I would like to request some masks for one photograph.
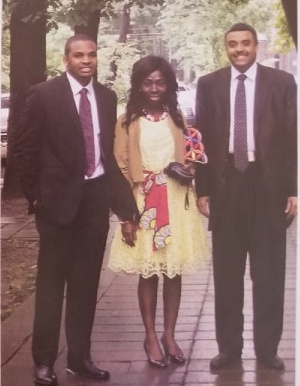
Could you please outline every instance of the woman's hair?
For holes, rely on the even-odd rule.
[[[131,87],[129,91],[129,96],[126,111],[125,119],[123,124],[127,130],[131,123],[143,114],[144,102],[144,98],[141,92],[141,85],[145,78],[155,71],[160,71],[164,77],[167,87],[164,103],[166,105],[169,114],[175,123],[179,128],[184,129],[184,123],[178,108],[177,94],[178,86],[174,72],[170,64],[166,60],[161,57],[153,55],[145,56],[133,64],[131,79]]]

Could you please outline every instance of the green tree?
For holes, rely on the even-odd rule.
[[[98,40],[100,49],[98,73],[98,79],[102,82],[115,90],[121,103],[125,102],[130,82],[130,76],[133,63],[141,57],[150,53],[154,53],[155,48],[150,33],[156,36],[157,29],[155,25],[158,19],[161,5],[164,1],[149,0],[141,3],[126,1],[122,3],[115,2],[113,11],[108,19],[103,19],[100,26]],[[159,37],[158,42],[162,41]]]
[[[165,39],[169,42],[169,48],[170,58],[176,60],[179,68],[188,66],[194,70],[197,74],[214,70],[227,64],[228,60],[224,52],[224,31],[233,23],[239,21],[246,22],[255,26],[257,30],[265,33],[270,34],[275,12],[272,6],[273,0],[242,0],[238,1],[222,0],[213,0],[209,1],[201,0],[190,0],[188,3],[183,0],[175,0],[171,3],[166,3],[162,10],[159,25],[162,27]]]
[[[4,2],[3,6],[2,15],[2,50],[1,73],[1,88],[2,92],[8,92],[10,87],[9,86],[9,77],[10,55],[10,40],[9,25],[10,15],[8,7]]]
[[[290,2],[277,0],[273,6],[276,12],[275,26],[277,31],[277,33],[273,43],[273,47],[275,51],[279,54],[284,54],[290,51],[297,42],[297,22],[295,22],[294,18],[297,18],[297,2],[293,0],[289,1]],[[285,5],[285,10],[283,7],[283,2]],[[287,22],[289,19],[289,23]],[[289,29],[289,25],[291,26]]]

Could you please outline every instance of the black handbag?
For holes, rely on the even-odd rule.
[[[166,175],[173,178],[177,180],[183,185],[187,186],[191,183],[194,178],[194,174],[190,172],[187,168],[184,167],[184,165],[178,162],[170,162],[168,166],[163,170]]]

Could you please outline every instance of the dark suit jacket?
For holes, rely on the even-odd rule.
[[[293,76],[283,71],[263,66],[258,64],[256,82],[254,114],[254,127],[256,150],[256,158],[259,176],[259,189],[265,200],[267,213],[270,217],[272,223],[279,226],[285,224],[284,208],[288,197],[297,195],[297,129],[296,84]],[[196,171],[196,188],[198,197],[203,196],[210,196],[210,229],[216,225],[225,203],[224,198],[225,174],[226,164],[228,157],[230,121],[230,85],[231,69],[227,67],[204,76],[199,79],[197,87],[196,106],[196,124],[203,135],[203,141],[208,158],[208,165],[199,164]]]
[[[78,114],[69,82],[65,73],[63,75],[46,82],[35,85],[30,89],[15,140],[15,155],[17,159],[23,191],[29,202],[30,211],[32,210],[34,201],[38,200],[36,210],[54,222],[60,224],[66,224],[72,221],[76,214],[84,186],[85,150],[84,140]],[[100,145],[112,210],[124,220],[132,219],[137,210],[131,189],[118,167],[113,154],[114,131],[116,120],[116,94],[95,81],[94,87],[97,103],[101,134],[100,135]]]

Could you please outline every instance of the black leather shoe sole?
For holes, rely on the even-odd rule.
[[[241,355],[239,354],[224,353],[220,353],[214,357],[210,362],[210,369],[213,370],[219,370],[225,367],[226,367],[232,363],[241,359]]]
[[[83,377],[91,379],[100,380],[109,380],[110,376],[110,374],[108,371],[100,369],[96,365],[92,364],[93,365],[89,365],[89,368],[78,368],[71,366],[68,365],[66,369],[67,372],[73,375],[77,374]]]
[[[34,384],[37,386],[57,386],[58,384],[58,383],[57,379],[54,379],[50,381],[46,381],[41,379],[34,378]]]
[[[54,372],[52,367],[47,365],[38,365],[40,366],[35,366],[34,373],[34,381],[35,385],[40,386],[57,386],[57,384],[58,384],[56,375]]]
[[[283,361],[279,356],[275,355],[273,356],[259,356],[257,357],[257,361],[264,366],[270,369],[280,371],[284,370],[285,366]]]

